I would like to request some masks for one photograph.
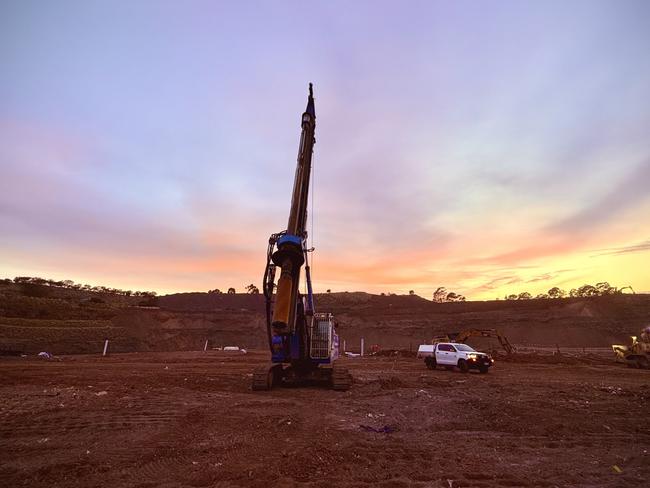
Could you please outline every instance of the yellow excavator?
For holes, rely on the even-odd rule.
[[[471,328],[455,333],[447,333],[447,335],[441,336],[437,336],[432,339],[432,344],[440,342],[449,342],[464,343],[471,337],[481,337],[496,338],[507,354],[513,354],[517,350],[502,333],[497,329],[483,329]]]
[[[616,361],[622,363],[627,364],[627,367],[643,369],[650,369],[650,326],[646,326],[641,332],[640,337],[635,336],[631,336],[632,342],[631,346],[621,345],[612,345],[612,348],[616,356]]]

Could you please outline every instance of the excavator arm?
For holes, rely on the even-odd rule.
[[[464,343],[471,337],[483,337],[496,338],[507,354],[511,354],[515,352],[515,348],[503,334],[498,329],[482,329],[470,328],[456,334],[448,334],[456,343]]]

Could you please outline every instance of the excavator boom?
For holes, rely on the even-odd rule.
[[[458,333],[449,333],[448,336],[455,342],[460,343],[464,343],[471,337],[483,337],[496,338],[507,354],[511,354],[515,352],[515,348],[503,334],[498,329],[482,329],[470,328]]]

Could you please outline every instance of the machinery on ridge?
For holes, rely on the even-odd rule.
[[[310,82],[307,107],[301,118],[301,134],[289,217],[286,231],[270,235],[267,252],[267,259],[262,286],[265,299],[267,336],[271,355],[271,363],[256,369],[253,374],[252,390],[268,390],[276,386],[309,382],[328,383],[334,390],[346,390],[351,386],[352,378],[348,371],[335,363],[339,354],[339,342],[334,319],[331,313],[315,313],[308,254],[314,249],[307,249],[307,211],[316,121],[313,87]],[[305,269],[306,295],[302,296],[299,291],[302,265]],[[279,278],[276,286],[275,277],[279,269]]]

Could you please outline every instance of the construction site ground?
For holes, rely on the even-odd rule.
[[[107,356],[64,356],[50,360],[7,358],[0,359],[0,486],[58,486],[93,487],[269,486],[490,487],[597,487],[646,486],[650,477],[650,371],[629,369],[595,353],[565,357],[531,354],[517,361],[498,361],[488,375],[426,369],[421,359],[385,356],[343,359],[354,375],[354,386],[346,393],[315,387],[277,389],[269,392],[252,392],[250,386],[252,368],[268,360],[268,352],[230,353],[210,351],[173,353],[132,353]]]

